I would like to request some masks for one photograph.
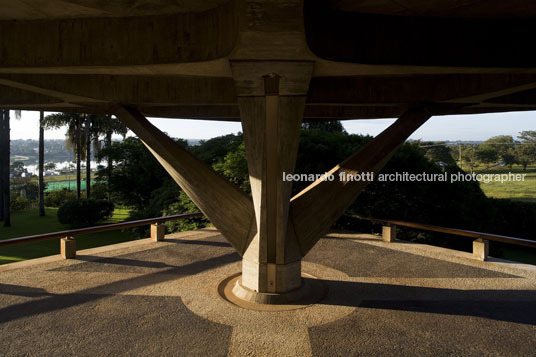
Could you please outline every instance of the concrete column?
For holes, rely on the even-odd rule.
[[[284,174],[293,174],[297,154],[300,130],[305,106],[305,95],[313,65],[291,64],[283,67],[273,68],[267,66],[264,73],[250,72],[251,68],[241,63],[232,65],[237,85],[239,107],[244,135],[257,232],[247,247],[243,256],[242,273],[242,286],[252,291],[262,293],[285,293],[301,287],[301,254],[292,224],[289,220],[289,209],[292,185],[291,181],[284,180]],[[292,85],[292,89],[301,88],[298,92],[289,93],[289,81],[299,86]],[[251,76],[251,81],[242,80]]]
[[[382,238],[384,242],[388,242],[389,243],[395,240],[396,240],[396,229],[397,231],[396,225],[384,225],[382,228]]]
[[[473,241],[473,257],[478,260],[482,261],[486,261],[488,257],[489,253],[489,242],[488,240],[484,240],[481,238],[479,238]]]
[[[76,241],[74,237],[66,237],[60,239],[60,252],[61,256],[65,259],[74,259],[76,256]]]
[[[164,240],[165,234],[165,224],[156,223],[155,224],[151,224],[150,233],[151,237],[155,242],[162,241]]]

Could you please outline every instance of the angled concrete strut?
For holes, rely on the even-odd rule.
[[[124,123],[138,136],[176,182],[240,254],[243,254],[250,240],[250,236],[254,235],[256,230],[253,207],[251,199],[207,165],[184,149],[169,137],[153,125],[135,109],[122,106],[115,110],[116,116]]]
[[[431,114],[427,109],[413,109],[406,112],[399,119],[366,145],[343,162],[331,169],[328,173],[334,175],[335,179],[331,181],[319,179],[292,198],[290,208],[290,214],[303,256],[309,251],[324,233],[332,226],[345,210],[367,186],[368,182],[364,181],[339,180],[339,174],[344,173],[346,177],[364,172],[370,172],[377,173],[382,169],[403,142],[417,129],[430,118]]]

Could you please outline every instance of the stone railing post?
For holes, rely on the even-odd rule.
[[[489,242],[490,241],[479,238],[473,241],[473,257],[478,260],[482,261],[486,261],[488,259],[489,251]]]
[[[152,238],[154,242],[163,241],[165,236],[165,225],[160,223],[154,223],[156,224],[151,224],[150,232],[151,238]]]
[[[60,253],[63,259],[74,259],[76,256],[76,241],[74,237],[70,236],[63,238],[60,239]]]
[[[382,228],[382,238],[384,242],[388,242],[389,243],[395,240],[396,240],[396,229],[397,231],[396,225],[391,225],[393,224],[389,225],[384,225]]]

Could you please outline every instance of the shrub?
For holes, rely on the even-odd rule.
[[[111,202],[103,200],[82,199],[65,202],[58,210],[57,215],[59,222],[63,224],[75,227],[81,227],[94,225],[96,222],[110,217],[114,210],[114,206]]]
[[[11,210],[16,211],[25,210],[30,208],[33,206],[35,202],[31,200],[29,200],[22,196],[15,196],[10,202],[10,206]]]
[[[11,187],[12,195],[20,195],[29,200],[34,200],[38,199],[39,189],[39,185],[34,179],[30,178],[12,178],[11,181]],[[46,182],[45,185],[46,188]]]
[[[77,199],[75,191],[70,191],[64,188],[56,191],[46,192],[45,195],[45,206],[50,207],[59,207],[68,202]]]
[[[108,198],[108,187],[106,183],[104,182],[96,182],[91,185],[91,196],[93,199],[102,200],[107,200]]]
[[[168,233],[192,230],[196,230],[207,226],[208,222],[204,217],[197,218],[183,219],[173,221],[169,221],[165,223],[166,229]],[[163,212],[164,216],[180,214],[199,212],[199,210],[196,206],[185,193],[181,191],[178,198],[178,201],[168,206]]]

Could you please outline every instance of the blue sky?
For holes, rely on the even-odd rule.
[[[433,117],[412,135],[410,139],[437,140],[484,140],[497,135],[511,135],[515,137],[522,130],[536,130],[536,112],[511,112],[506,113],[448,116]],[[174,137],[179,137],[187,139],[207,139],[218,136],[241,131],[241,123],[233,122],[203,121],[196,120],[150,118],[151,122],[159,128]],[[11,139],[38,139],[38,112],[23,111],[21,119],[16,121],[12,112],[11,129]],[[355,120],[343,121],[343,125],[349,133],[369,134],[375,136],[394,121],[394,119],[376,119],[374,120]],[[49,130],[45,132],[45,139],[63,139],[65,130]]]

